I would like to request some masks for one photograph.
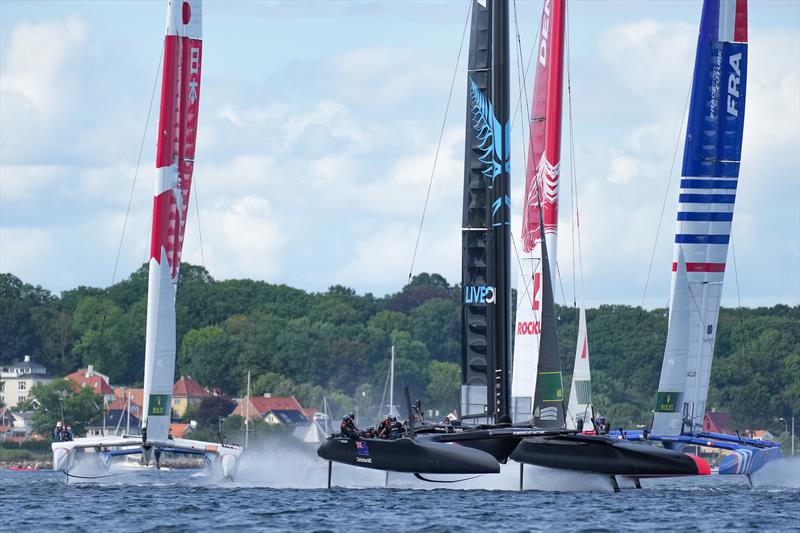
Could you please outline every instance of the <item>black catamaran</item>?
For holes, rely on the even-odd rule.
[[[537,427],[556,429],[567,427],[568,415],[565,411],[562,374],[553,294],[560,160],[564,39],[567,0],[545,0],[536,57],[537,67],[531,114],[529,156],[526,172],[526,194],[523,204],[523,228],[521,234],[521,246],[523,251],[514,357],[514,420],[528,420]],[[615,475],[638,477],[655,476],[694,475],[707,472],[707,464],[698,458],[651,447],[637,447],[609,436],[564,432],[560,434],[533,437],[523,440],[510,457],[516,461],[546,467],[609,474],[616,488]],[[587,413],[580,412],[568,416],[584,419]]]
[[[499,462],[505,462],[524,436],[559,433],[526,426],[512,426],[509,414],[510,402],[511,323],[510,242],[509,35],[509,6],[507,1],[475,0],[472,6],[469,60],[464,195],[462,268],[464,293],[462,354],[462,419],[451,425],[426,425],[410,429],[408,436],[394,440],[332,436],[319,447],[318,455],[326,460],[370,468],[415,473],[442,473],[463,474],[499,472]]]

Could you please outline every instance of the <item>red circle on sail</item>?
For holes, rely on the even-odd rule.
[[[191,19],[191,8],[189,2],[184,1],[182,5],[182,21],[184,25],[188,24]]]

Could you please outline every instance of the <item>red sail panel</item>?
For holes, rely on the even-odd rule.
[[[560,153],[565,13],[565,0],[546,0],[543,10],[539,40],[535,53],[536,65],[535,83],[532,102],[529,151],[526,172],[526,187],[522,234],[524,251],[530,252],[540,238],[539,229],[539,203],[541,199],[546,234],[556,234],[558,218],[558,186],[560,167]]]
[[[160,262],[162,246],[166,253],[174,279],[177,275],[185,230],[193,171],[197,129],[202,57],[202,40],[167,34],[165,41],[163,78],[156,165],[161,172],[163,192],[157,191],[156,201],[157,207],[154,211],[151,257]],[[164,209],[170,209],[171,213],[165,213]]]

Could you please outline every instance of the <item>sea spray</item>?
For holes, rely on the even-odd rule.
[[[791,456],[769,461],[760,469],[751,476],[751,481],[755,487],[776,487],[800,489],[800,456]]]

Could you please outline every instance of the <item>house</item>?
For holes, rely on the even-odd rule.
[[[703,432],[708,432],[728,434],[733,434],[731,428],[730,417],[728,413],[712,411],[706,411],[704,415],[703,426]]]
[[[172,417],[176,419],[182,419],[189,407],[196,408],[201,403],[203,399],[213,394],[190,377],[182,377],[173,385],[172,410]]]
[[[775,441],[775,437],[767,430],[750,430],[746,432],[748,437],[756,440],[769,441]]]
[[[6,367],[0,368],[0,403],[7,407],[12,408],[16,407],[21,403],[28,399],[29,393],[33,386],[39,384],[45,384],[53,381],[53,377],[48,375],[45,367],[39,364],[32,362],[30,355],[25,355],[22,362],[14,363]]]
[[[269,395],[262,396],[251,396],[241,399],[231,415],[246,416],[251,420],[262,420],[266,423],[272,425],[281,424],[289,426],[304,425],[308,423],[309,419],[303,412],[303,408],[293,396],[287,397],[273,397]]]
[[[28,431],[25,424],[26,420],[20,413],[16,413],[5,407],[0,407],[0,440],[7,440],[13,437],[19,438],[23,438],[27,435]]]
[[[109,377],[95,370],[93,365],[89,364],[86,369],[81,369],[65,376],[65,379],[71,381],[81,387],[89,387],[95,395],[102,396],[106,402],[113,402],[116,398],[114,390],[109,386]]]
[[[86,427],[86,436],[92,437],[98,436],[140,435],[140,418],[131,412],[130,417],[125,409],[108,409],[105,414],[105,424],[102,416]]]
[[[129,405],[131,414],[141,418],[143,409],[143,388],[114,387],[115,399],[107,405],[107,410],[118,409],[127,409]]]

